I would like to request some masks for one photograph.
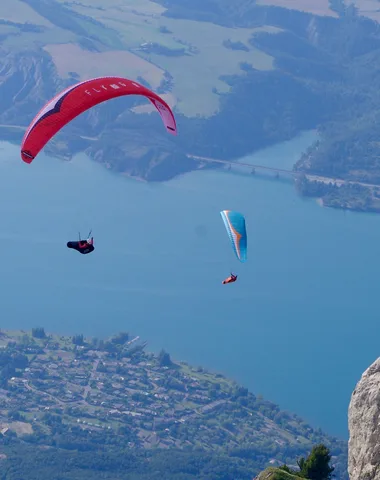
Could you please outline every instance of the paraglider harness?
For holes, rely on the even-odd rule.
[[[82,254],[86,254],[90,253],[95,249],[93,245],[93,237],[89,238],[92,232],[92,230],[91,229],[87,237],[87,240],[82,241],[81,236],[79,231],[79,240],[76,242],[68,242],[67,245],[68,248],[72,248],[76,250],[80,253]]]
[[[225,284],[234,283],[237,279],[238,276],[231,273],[229,277],[228,276],[225,280],[224,279],[222,283]]]

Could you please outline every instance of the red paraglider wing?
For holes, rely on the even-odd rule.
[[[21,149],[21,157],[24,162],[31,163],[45,145],[59,130],[76,117],[87,110],[98,104],[116,97],[128,95],[141,95],[147,97],[157,109],[168,132],[174,135],[177,134],[176,122],[172,111],[167,103],[160,97],[152,91],[138,83],[121,77],[102,77],[81,82],[69,87],[57,95],[47,103],[32,121],[23,138]]]

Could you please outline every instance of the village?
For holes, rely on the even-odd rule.
[[[46,334],[43,328],[36,328],[31,331],[0,332],[0,441],[15,438],[24,441],[48,445],[62,439],[75,445],[84,434],[98,443],[115,441],[127,448],[171,448],[198,447],[215,450],[228,447],[237,449],[245,444],[264,450],[273,464],[277,464],[276,454],[285,451],[290,455],[297,454],[312,442],[328,438],[319,430],[315,430],[298,417],[280,410],[278,406],[251,393],[245,388],[221,374],[208,372],[203,367],[191,367],[185,362],[174,362],[164,350],[156,354],[145,351],[146,344],[137,337],[122,332],[107,340],[85,339],[80,334],[72,337]]]
[[[6,435],[12,428],[17,432],[32,434],[36,426],[48,418],[47,413],[61,416],[63,422],[67,425],[73,424],[92,431],[112,430],[118,433],[123,425],[136,432],[136,440],[146,446],[153,444],[171,445],[181,442],[170,434],[172,428],[213,412],[228,402],[233,384],[220,375],[220,383],[215,383],[215,375],[209,375],[200,369],[192,369],[185,364],[174,364],[167,353],[163,352],[156,356],[144,352],[145,344],[139,341],[139,337],[129,338],[128,334],[119,334],[125,337],[121,343],[108,343],[106,352],[92,344],[76,345],[74,339],[53,336],[38,338],[24,332],[15,335],[1,333],[1,351],[15,350],[26,357],[25,368],[16,368],[14,373],[0,389],[0,418],[1,434]]]

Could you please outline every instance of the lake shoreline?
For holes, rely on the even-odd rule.
[[[322,194],[315,195],[312,186],[315,182],[307,180],[300,190],[301,197],[311,197],[316,196],[317,203],[322,207],[329,207],[337,209],[354,211],[360,213],[380,213],[380,201],[370,201],[364,204],[360,197],[344,198],[344,193],[342,193],[339,186],[332,184],[325,185],[325,182],[317,182]],[[234,162],[246,161],[246,159],[255,158],[276,147],[277,143],[262,150],[255,151],[239,159],[231,160],[230,166],[222,164],[208,164],[204,163],[193,169],[173,175],[169,175],[159,180],[150,180],[138,175],[134,175],[128,172],[115,172],[122,177],[129,178],[147,184],[163,184],[172,180],[180,179],[184,176],[201,170],[206,171],[212,170],[225,172],[234,171]],[[52,151],[49,151],[45,154],[64,162],[70,162],[78,155],[86,155],[93,162],[102,166],[107,170],[112,171],[112,167],[110,163],[106,162],[98,162],[88,155],[85,150],[69,154],[65,151],[56,148]],[[8,139],[6,135],[3,135],[0,141],[19,147],[19,142],[15,141],[14,138]],[[305,132],[300,132],[291,140],[282,143],[286,144],[300,138]],[[305,133],[317,135],[319,133],[315,128]],[[327,193],[329,188],[335,188],[333,197]],[[292,163],[291,168],[295,166],[299,160],[295,158]],[[252,172],[244,172],[244,175],[253,176]],[[276,165],[266,165],[269,167],[277,168]]]

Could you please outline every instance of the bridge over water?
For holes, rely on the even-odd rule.
[[[187,157],[203,162],[225,164],[231,166],[236,166],[247,167],[251,169],[252,173],[256,170],[261,170],[273,172],[278,175],[280,174],[284,174],[293,178],[296,178],[305,173],[292,170],[272,167],[244,162],[224,160],[187,154]],[[366,187],[379,189],[379,184],[374,184],[352,180],[346,180],[339,178],[334,178],[308,173],[305,174],[305,175],[308,180],[328,184],[334,184],[338,186],[345,184],[361,185]],[[0,124],[0,128],[9,128],[26,130],[27,126]],[[98,140],[98,137],[90,137],[82,136],[82,138],[93,141]]]
[[[349,185],[359,185],[367,187],[371,189],[379,189],[380,185],[353,180],[347,180],[335,177],[335,178],[314,174],[272,167],[242,162],[229,161],[187,154],[187,157],[203,162],[226,164],[232,166],[250,167],[253,171],[258,170],[264,170],[273,172],[277,174],[285,174],[295,178],[305,174],[306,179],[310,181],[340,186],[344,184]]]
[[[270,171],[276,173],[280,173],[292,176],[293,177],[298,176],[302,173],[291,170],[278,168],[261,165],[249,163],[235,161],[231,161],[218,159],[187,154],[187,157],[190,158],[201,161],[201,162],[216,163],[224,164],[232,166],[237,166],[248,167],[255,170],[263,170]]]

